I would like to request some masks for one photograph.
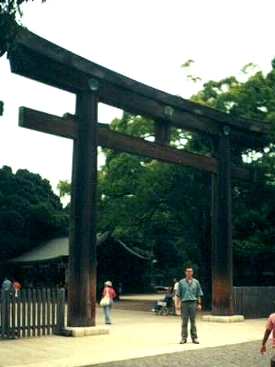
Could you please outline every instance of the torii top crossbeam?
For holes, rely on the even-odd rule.
[[[74,139],[74,149],[72,183],[69,274],[68,297],[68,326],[95,326],[96,286],[96,208],[97,158],[97,148],[99,144],[164,160],[169,155],[168,161],[182,164],[186,162],[198,168],[205,169],[213,173],[213,183],[214,187],[212,204],[213,220],[213,243],[212,282],[213,286],[212,305],[214,314],[225,315],[232,315],[232,260],[231,219],[231,176],[233,172],[230,157],[230,140],[238,141],[247,147],[263,147],[271,125],[235,117],[191,102],[145,85],[87,60],[64,49],[20,27],[15,41],[8,53],[12,72],[76,94],[77,100],[75,116],[63,118],[25,109],[21,110],[20,121],[22,126],[67,137]],[[155,120],[155,143],[150,143],[123,136],[104,132],[97,122],[97,111],[98,101]],[[215,137],[217,144],[216,157],[188,157],[184,159],[179,158],[179,154],[185,158],[185,152],[174,153],[169,146],[169,130],[171,126]]]
[[[168,121],[171,125],[188,130],[220,136],[222,133],[221,126],[226,125],[231,126],[234,139],[247,137],[248,145],[263,138],[263,135],[270,132],[270,124],[249,120],[239,117],[233,117],[227,114],[167,93],[148,86],[94,63],[70,52],[20,27],[17,38],[16,45],[9,53],[9,57],[12,71],[16,73],[35,80],[76,94],[80,92],[92,90],[94,77],[100,84],[98,96],[100,102],[137,114],[154,119]]]

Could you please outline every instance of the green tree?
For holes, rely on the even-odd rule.
[[[61,180],[58,182],[57,189],[59,192],[59,197],[62,198],[66,197],[67,195],[69,196],[71,192],[71,185],[68,180]]]
[[[158,266],[163,269],[175,266],[175,259],[179,260],[178,265],[190,259],[197,263],[205,277],[210,270],[211,247],[210,198],[211,186],[210,177],[207,173],[188,168],[169,165],[142,157],[135,157],[106,150],[106,163],[99,175],[99,227],[114,229],[117,236],[132,244],[148,251],[152,250],[158,259]],[[232,158],[242,164],[254,174],[254,180],[250,181],[233,180],[233,232],[234,254],[234,284],[241,285],[268,282],[263,276],[268,257],[273,253],[274,227],[274,151],[273,136],[269,141],[265,140],[253,148],[232,141]],[[242,68],[240,80],[233,76],[217,81],[208,81],[198,93],[190,98],[195,102],[201,103],[229,114],[259,121],[273,122],[275,106],[273,62],[271,71],[265,76],[252,62]],[[179,147],[181,143],[186,150],[212,155],[215,149],[213,141],[210,137],[173,129],[171,146]],[[153,123],[141,117],[125,114],[121,120],[115,120],[111,127],[118,131],[150,139],[153,132]],[[271,270],[275,272],[275,267],[271,265]],[[192,64],[191,59],[187,67]]]
[[[268,140],[264,140],[256,147],[247,148],[232,141],[232,158],[236,160],[236,152],[240,163],[240,157],[247,162],[246,168],[251,170],[255,180],[249,181],[233,180],[233,233],[234,255],[234,285],[274,284],[274,278],[268,278],[263,274],[275,272],[275,267],[267,261],[274,252],[274,230],[275,186],[274,167],[275,163],[274,148],[274,134]],[[203,104],[235,116],[240,116],[252,120],[269,122],[274,126],[275,99],[274,95],[275,81],[274,59],[271,64],[271,70],[265,76],[254,63],[249,63],[242,68],[239,79],[233,76],[217,81],[211,80],[204,84],[202,90],[190,98],[195,102]],[[269,264],[267,270],[265,264]]]
[[[26,170],[19,170],[14,174],[10,167],[4,166],[0,170],[0,257],[1,261],[18,255],[36,246],[44,241],[60,235],[66,235],[68,232],[68,216],[64,210],[58,196],[54,194],[48,180],[42,179],[40,175],[31,173]]]
[[[204,256],[204,264],[210,265],[209,252],[205,256],[205,248],[209,247],[210,235],[209,231],[210,211],[210,175],[193,169],[165,163],[154,160],[125,153],[118,153],[111,150],[105,150],[106,162],[99,173],[98,195],[99,205],[98,215],[99,223],[99,231],[111,230],[120,239],[137,251],[142,251],[148,254],[152,253],[158,262],[154,265],[157,271],[165,274],[167,283],[175,276],[181,276],[183,263],[191,260],[195,263],[202,264],[202,256]],[[121,120],[117,119],[112,122],[111,129],[125,133],[150,139],[153,133],[153,126],[152,121],[125,113]],[[187,139],[186,132],[173,130],[173,144],[177,145],[183,138]]]
[[[23,3],[27,3],[35,0],[0,0],[0,57],[4,55],[7,51],[10,44],[12,43],[17,31],[17,25],[22,15],[21,6]],[[41,0],[42,4],[47,0]]]
[[[203,89],[191,97],[192,101],[212,107],[235,116],[241,116],[251,120],[262,121],[273,123],[275,114],[274,112],[275,98],[274,94],[275,84],[275,70],[273,67],[274,61],[271,62],[272,67],[271,71],[265,76],[262,71],[259,71],[257,65],[250,63],[244,66],[240,72],[240,81],[234,76],[227,77],[217,82],[212,80],[209,81],[203,85]]]
[[[148,158],[121,153],[105,149],[106,162],[99,172],[98,199],[98,232],[111,230],[117,238],[141,253],[154,255],[158,262],[155,266],[157,271],[165,273],[168,280],[175,276],[181,275],[182,264],[190,260],[196,265],[203,279],[208,279],[211,271],[211,225],[210,214],[211,192],[211,178],[208,173],[189,168],[158,162]],[[239,165],[243,164],[254,176],[254,180],[244,181],[233,179],[233,233],[234,255],[234,285],[262,284],[269,282],[263,275],[267,261],[273,252],[274,228],[274,190],[275,186],[274,167],[275,163],[273,137],[268,141],[264,140],[253,149],[232,141],[232,157]],[[233,76],[217,81],[208,81],[198,93],[190,98],[195,102],[201,103],[229,114],[259,121],[273,122],[275,106],[274,95],[274,75],[273,62],[271,71],[265,76],[254,64],[250,63],[242,68],[240,80]],[[171,146],[199,153],[213,155],[215,148],[213,140],[207,135],[202,136],[173,128]],[[151,140],[154,132],[152,121],[139,116],[134,116],[125,112],[122,118],[113,120],[110,128],[119,132]],[[271,270],[275,272],[275,267],[271,265]],[[190,76],[190,80],[199,80]]]

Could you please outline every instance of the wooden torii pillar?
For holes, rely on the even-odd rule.
[[[68,326],[95,326],[96,286],[96,191],[97,169],[97,146],[99,145],[168,162],[191,166],[211,172],[213,176],[212,222],[213,232],[212,280],[213,288],[213,315],[232,315],[232,252],[231,207],[231,176],[248,177],[246,171],[231,164],[228,132],[230,131],[230,138],[254,145],[262,145],[258,142],[270,132],[270,125],[233,117],[228,115],[152,88],[86,60],[45,40],[20,27],[15,42],[8,55],[13,72],[38,81],[77,94],[76,116],[59,117],[24,108],[20,109],[20,126],[74,139],[70,237],[68,307]],[[99,101],[135,114],[149,117],[155,121],[156,142],[154,143],[113,132],[97,122],[97,107]],[[186,152],[169,147],[170,133],[170,126],[212,136],[218,143],[215,158]]]
[[[218,139],[217,146],[217,156],[218,166],[217,173],[212,176],[212,315],[232,316],[234,312],[233,307],[233,284],[232,247],[232,206],[231,187],[230,142],[229,138],[230,128],[225,126],[222,136]]]
[[[97,88],[93,87],[90,91],[82,92],[77,95],[76,113],[79,119],[77,139],[74,139],[72,181],[71,204],[71,215],[69,239],[69,268],[68,293],[70,296],[68,304],[68,326],[95,326],[96,288],[96,198],[97,176],[97,127],[98,99],[96,93]]]

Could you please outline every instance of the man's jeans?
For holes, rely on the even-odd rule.
[[[196,320],[195,321],[197,302],[195,301],[187,301],[181,303],[181,308],[182,326],[181,333],[182,339],[187,339],[188,335],[188,322],[190,318],[190,332],[192,340],[193,341],[198,338],[197,337]]]

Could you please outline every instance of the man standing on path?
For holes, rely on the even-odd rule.
[[[177,310],[181,309],[181,317],[182,321],[181,332],[181,339],[180,344],[184,344],[187,343],[188,331],[188,322],[190,318],[190,331],[192,342],[196,344],[199,344],[197,333],[196,322],[196,310],[201,311],[201,297],[203,294],[199,281],[193,277],[193,268],[188,266],[185,270],[185,278],[179,281],[176,297],[176,308]]]
[[[261,349],[260,350],[261,354],[264,354],[266,351],[266,343],[272,331],[272,346],[274,349],[275,345],[275,313],[273,313],[269,315],[266,326],[266,329],[263,337]]]

